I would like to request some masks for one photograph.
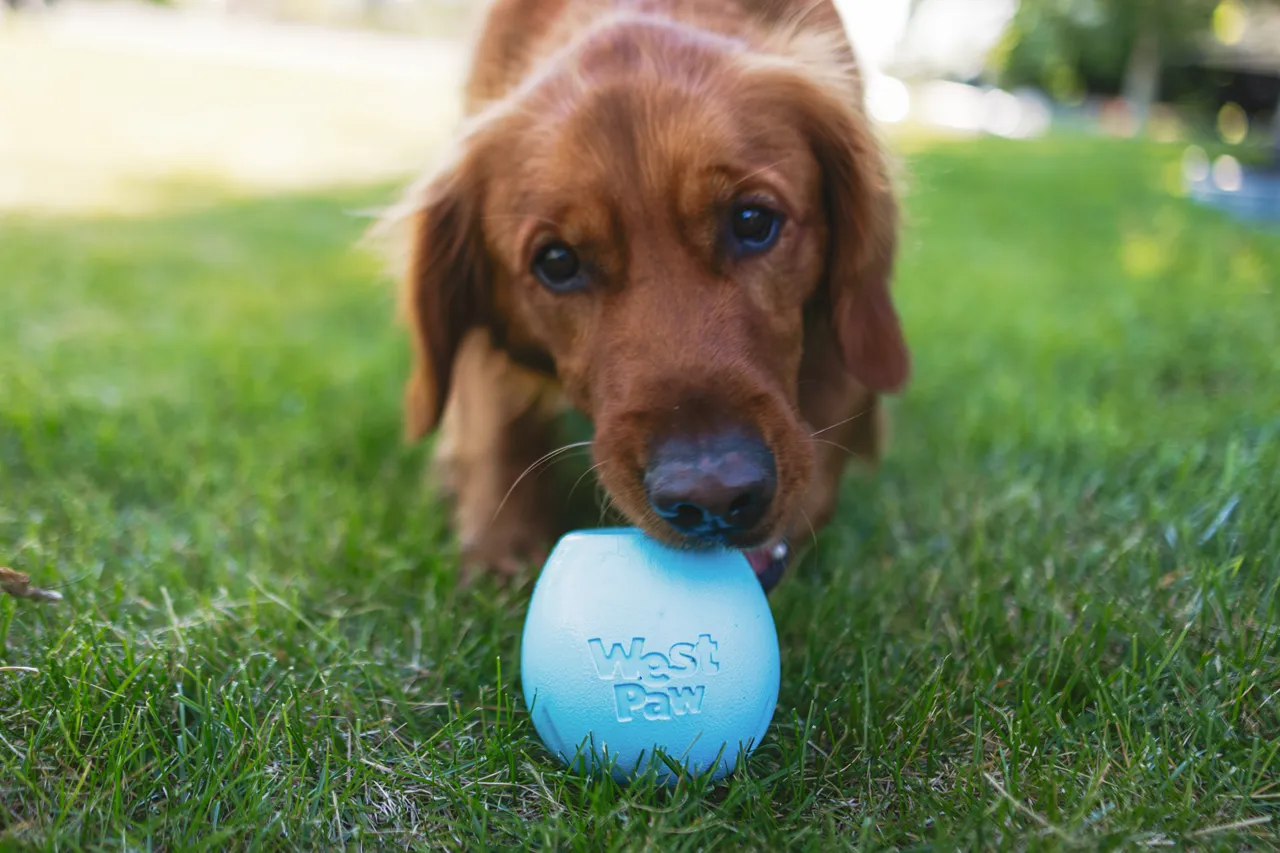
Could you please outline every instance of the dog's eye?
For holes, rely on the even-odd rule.
[[[554,242],[545,246],[537,252],[531,265],[531,271],[545,286],[552,290],[561,292],[573,289],[577,286],[579,280],[580,264],[577,254],[566,243]]]
[[[781,230],[782,218],[780,214],[760,204],[744,204],[733,208],[731,223],[733,239],[742,251],[749,253],[763,252],[771,248],[777,240]]]

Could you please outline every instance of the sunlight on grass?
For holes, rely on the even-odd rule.
[[[184,60],[141,55],[60,41],[33,24],[14,24],[0,30],[0,211],[139,213],[165,205],[192,201],[180,189],[199,185],[238,193],[288,191],[399,178],[427,165],[455,124],[459,79],[389,81],[351,79],[340,75],[265,69],[208,60]]]
[[[1140,278],[1155,275],[1166,269],[1170,256],[1157,238],[1144,234],[1131,233],[1125,236],[1122,243],[1121,256],[1122,267],[1127,275]]]

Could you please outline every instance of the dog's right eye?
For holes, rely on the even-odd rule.
[[[560,242],[553,242],[541,248],[534,257],[531,266],[531,272],[549,289],[556,292],[564,292],[575,289],[580,285],[580,274],[581,267],[578,256],[570,246]]]

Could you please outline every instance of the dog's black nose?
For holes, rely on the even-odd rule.
[[[751,530],[765,516],[773,499],[777,482],[774,455],[760,439],[731,432],[694,437],[673,437],[655,446],[645,474],[645,484],[651,508],[681,534],[710,539],[716,539]]]

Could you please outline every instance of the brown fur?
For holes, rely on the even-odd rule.
[[[600,481],[624,517],[666,541],[677,537],[648,507],[641,477],[656,436],[742,424],[755,429],[776,455],[779,482],[772,509],[742,547],[809,531],[830,519],[848,452],[873,462],[880,454],[884,427],[877,395],[898,390],[909,377],[908,353],[889,291],[896,242],[897,210],[886,160],[865,116],[860,78],[837,14],[829,0],[496,0],[482,29],[467,90],[468,122],[450,159],[408,198],[413,237],[404,294],[417,354],[405,398],[407,434],[416,440],[438,426],[437,467],[454,499],[454,523],[468,564],[506,571],[542,558],[556,531],[558,496],[543,494],[545,480],[520,475],[554,449],[553,419],[566,402],[593,418],[593,453]],[[742,195],[764,198],[787,215],[781,240],[767,255],[733,259],[720,249],[727,209]],[[589,266],[591,285],[583,292],[552,294],[528,272],[532,255],[549,236],[570,243]]]

